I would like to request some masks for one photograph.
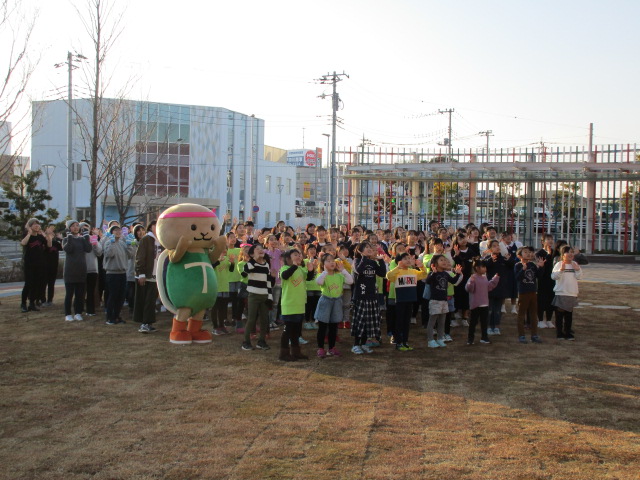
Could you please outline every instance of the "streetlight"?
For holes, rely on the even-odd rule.
[[[279,196],[279,204],[278,217],[280,217],[276,220],[278,221],[282,220],[282,210],[281,212],[282,206],[282,191],[284,187],[284,185],[283,184],[279,184],[277,185]]]
[[[49,194],[49,196],[51,191],[50,186],[50,181],[53,174],[56,168],[56,166],[51,164],[43,164],[42,167],[46,169],[47,181],[48,179],[47,185],[47,189]],[[50,200],[47,200],[47,208],[50,208]]]

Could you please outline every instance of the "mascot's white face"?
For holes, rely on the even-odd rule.
[[[220,227],[219,222],[215,214],[209,209],[203,206],[195,204],[180,204],[171,207],[163,212],[159,218],[157,224],[157,236],[160,243],[167,249],[175,249],[179,240],[183,235],[187,240],[193,241],[190,247],[208,249],[214,246],[216,240],[219,236]]]

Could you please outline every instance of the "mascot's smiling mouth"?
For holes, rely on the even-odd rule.
[[[200,238],[198,238],[194,237],[194,241],[209,241],[213,238],[209,237],[207,239],[206,234],[201,233],[202,237]]]

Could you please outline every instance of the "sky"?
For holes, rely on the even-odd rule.
[[[481,131],[491,130],[490,148],[526,147],[542,141],[549,146],[587,146],[590,121],[594,123],[594,144],[640,143],[639,38],[640,1],[632,0],[536,0],[462,0],[450,1],[422,0],[228,1],[207,0],[114,0],[114,11],[122,16],[122,31],[107,60],[112,95],[127,84],[130,99],[222,107],[265,119],[265,144],[286,149],[327,147],[326,133],[331,133],[331,100],[318,98],[332,89],[315,80],[332,71],[349,74],[338,85],[341,104],[336,142],[340,148],[357,148],[363,137],[378,148],[432,149],[447,136],[448,116],[437,111],[452,108],[453,148],[482,148],[487,142]],[[91,45],[74,4],[84,13],[86,0],[25,0],[27,8],[40,9],[32,45],[41,60],[27,92],[32,99],[53,99],[66,95],[67,73],[52,66],[65,60],[68,49],[92,57]],[[81,74],[77,74],[77,96],[83,93]]]

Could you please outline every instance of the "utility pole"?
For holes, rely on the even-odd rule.
[[[329,227],[333,226],[335,221],[335,188],[336,166],[335,156],[336,148],[337,111],[338,111],[340,99],[338,94],[336,84],[344,77],[349,78],[349,75],[344,72],[338,75],[335,71],[331,74],[329,73],[316,80],[323,84],[332,84],[332,138],[331,161],[330,188],[329,200],[330,202]],[[319,97],[325,99],[326,97],[325,93]]]
[[[489,137],[493,135],[492,130],[488,130],[486,131],[482,131],[477,134],[481,136],[486,136],[486,162],[490,161],[489,160]]]
[[[68,91],[67,102],[68,106],[67,157],[67,214],[69,218],[76,218],[73,213],[74,207],[74,193],[73,184],[74,178],[73,167],[73,148],[72,144],[73,136],[73,107],[72,102],[73,98],[72,87],[73,89],[72,71],[79,67],[73,63],[88,59],[80,54],[68,52],[66,61],[54,65],[57,69],[66,65],[68,68]]]
[[[373,216],[369,208],[369,179],[365,180],[365,190],[363,193],[361,188],[361,195],[364,193],[364,197],[366,202],[365,211],[366,213],[365,218],[371,218],[372,222],[371,228],[373,225]],[[362,143],[358,146],[362,148],[360,160],[359,164],[364,165],[364,154],[365,146],[373,145],[369,139],[366,139],[363,132]],[[359,209],[361,212],[362,207],[362,196],[359,205]],[[362,215],[359,222],[362,223]]]
[[[448,140],[445,145],[448,145],[449,157],[449,161],[452,161],[452,114],[454,111],[453,107],[448,109],[444,110],[438,110],[439,115],[440,114],[445,114],[445,113],[449,115],[448,132]]]

